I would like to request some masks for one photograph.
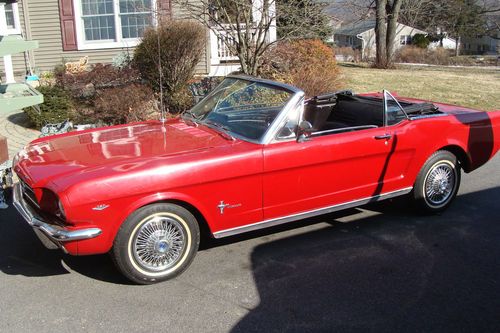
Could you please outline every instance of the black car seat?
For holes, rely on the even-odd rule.
[[[327,95],[323,96],[317,96],[310,99],[305,106],[304,115],[303,119],[311,123],[313,131],[320,131],[324,129],[326,122],[329,117],[332,110],[335,105],[336,101],[335,95]]]

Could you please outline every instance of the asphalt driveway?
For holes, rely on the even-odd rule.
[[[396,200],[307,220],[291,225],[235,238],[206,242],[188,271],[173,281],[150,286],[132,286],[120,276],[107,256],[71,257],[44,248],[33,233],[12,208],[0,212],[0,332],[36,331],[41,332],[70,331],[219,332],[279,332],[331,331],[492,332],[500,332],[500,154],[495,159],[472,174],[464,175],[460,194],[450,209],[438,216],[417,216],[408,212],[404,201]]]

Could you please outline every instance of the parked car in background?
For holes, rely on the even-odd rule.
[[[14,205],[48,247],[59,248],[72,255],[110,253],[121,273],[136,283],[152,283],[176,277],[187,268],[197,252],[201,231],[217,239],[403,195],[409,196],[422,211],[433,213],[446,209],[458,192],[462,171],[470,172],[487,162],[500,149],[500,112],[488,113],[456,106],[395,97],[388,92],[359,95],[344,91],[306,99],[301,89],[276,82],[244,76],[229,76],[202,101],[179,117],[165,122],[151,121],[69,133],[41,138],[32,142],[16,156],[14,169],[21,181],[14,187]]]

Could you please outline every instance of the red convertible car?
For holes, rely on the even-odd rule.
[[[205,231],[218,238],[276,225],[403,195],[409,196],[422,211],[437,212],[447,208],[456,195],[460,184],[461,171],[470,172],[487,162],[500,148],[500,112],[483,112],[455,106],[394,97],[388,92],[360,95],[345,91],[306,99],[303,92],[295,87],[271,81],[242,76],[229,76],[213,91],[193,108],[179,117],[165,122],[153,121],[68,133],[35,140],[16,155],[14,169],[21,181],[14,187],[14,205],[48,248],[57,247],[72,255],[110,253],[120,271],[133,282],[147,284],[169,279],[186,270],[197,251],[201,232]]]

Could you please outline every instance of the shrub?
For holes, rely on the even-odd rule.
[[[426,50],[427,54],[426,63],[438,65],[450,65],[450,55],[451,57],[450,51],[441,47],[438,47],[438,48]]]
[[[151,119],[158,119],[158,112],[156,102],[153,98],[153,94],[149,86],[133,83],[128,85],[98,90],[95,97],[94,108],[94,112],[91,116],[94,122],[103,122],[109,124],[120,124]]]
[[[113,67],[120,68],[124,68],[129,67],[132,61],[132,57],[129,51],[125,51],[121,52],[114,57],[113,57],[112,61]]]
[[[195,104],[195,99],[188,87],[189,86],[185,86],[177,91],[172,92],[168,94],[164,94],[163,102],[165,107],[169,112],[174,113],[179,113],[191,108]]]
[[[426,49],[429,45],[431,42],[430,38],[423,34],[415,34],[412,38],[412,45],[413,45],[420,48]]]
[[[396,61],[400,62],[411,63],[422,63],[440,65],[447,65],[451,64],[450,52],[451,51],[443,48],[427,49],[423,49],[418,47],[412,46],[405,46],[398,50],[396,57]]]
[[[344,61],[358,62],[361,61],[361,53],[359,49],[354,49],[351,47],[339,47],[335,48],[335,54],[338,54],[342,56]]]
[[[212,91],[215,87],[221,83],[224,77],[216,76],[208,76],[201,78],[195,79],[190,82],[189,89],[193,96],[205,96]]]
[[[133,64],[139,71],[141,75],[150,85],[156,92],[160,92],[160,73],[158,63],[161,63],[161,71],[162,85],[164,96],[164,102],[171,112],[179,112],[190,106],[192,99],[176,99],[186,90],[188,81],[193,78],[195,67],[199,62],[206,44],[206,36],[205,29],[200,25],[191,21],[181,20],[177,21],[173,20],[162,24],[155,29],[150,29],[146,31],[141,43],[136,48],[134,53]],[[158,42],[160,45],[160,52],[158,49]]]
[[[337,90],[341,87],[340,71],[336,62],[333,49],[318,40],[296,40],[289,42],[282,42],[269,49],[264,56],[263,63],[260,69],[260,76],[271,79],[294,85],[300,88],[305,92],[307,96],[313,96]]]
[[[81,123],[120,124],[135,121],[158,118],[158,110],[155,96],[151,88],[141,82],[139,72],[131,67],[118,68],[111,65],[96,64],[90,71],[79,74],[71,74],[59,73],[57,77],[57,84],[65,90],[74,102],[75,108],[75,121]]]
[[[73,106],[71,102],[71,98],[65,90],[57,86],[41,86],[36,89],[44,95],[44,103],[40,104],[40,112],[39,112],[33,108],[25,108],[24,110],[34,127],[38,129],[49,123],[59,123],[69,119],[73,119],[74,115],[72,111],[73,110]]]
[[[411,63],[424,63],[426,60],[426,56],[427,50],[423,49],[413,46],[404,46],[397,51],[396,57],[396,61],[400,62]]]
[[[495,66],[495,62],[493,61],[496,57],[492,57],[488,59],[482,59],[484,60],[476,59],[472,58],[474,57],[466,56],[453,56],[451,57],[450,58],[450,63],[454,65],[465,66],[486,66],[490,65]]]
[[[77,74],[70,74],[58,72],[55,73],[57,84],[67,90],[71,91],[73,97],[77,96],[82,97],[86,93],[82,91],[85,86],[91,85],[96,89],[113,87],[140,82],[140,75],[138,71],[130,67],[117,68],[110,64],[104,65],[99,63],[94,65],[90,71]]]

